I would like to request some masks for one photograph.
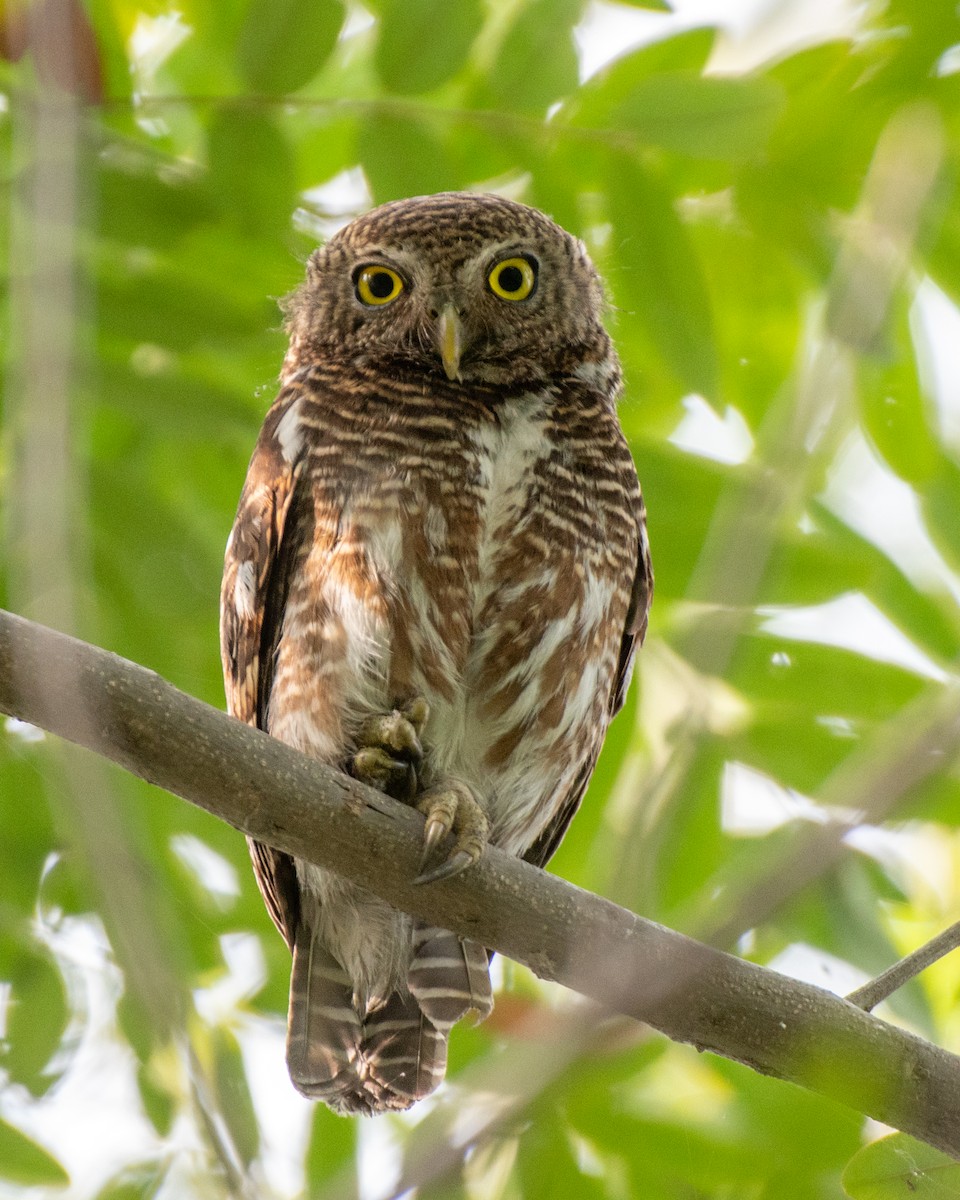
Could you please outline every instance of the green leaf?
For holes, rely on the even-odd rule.
[[[157,1163],[146,1163],[141,1165],[125,1168],[99,1191],[95,1200],[151,1200],[156,1195],[164,1181],[165,1169]]]
[[[620,408],[620,416],[631,440],[650,513],[649,520],[656,573],[657,602],[664,605],[684,595],[708,533],[709,521],[727,472],[716,463],[686,454],[666,441],[643,437],[641,430],[647,406],[632,394],[628,375],[628,393]],[[683,505],[670,504],[670,496],[684,496]],[[626,307],[629,299],[618,292],[615,299]],[[670,546],[670,553],[657,553],[660,546]],[[633,328],[640,324],[631,312],[630,321]],[[634,340],[639,340],[635,329]]]
[[[572,122],[600,129],[609,124],[623,104],[627,102],[643,79],[665,72],[681,71],[698,74],[704,68],[716,40],[716,30],[712,28],[699,28],[680,32],[672,36],[635,49],[615,59],[589,79],[577,92],[570,105]]]
[[[223,1026],[217,1026],[210,1032],[214,1061],[215,1084],[221,1111],[229,1129],[235,1145],[245,1165],[249,1166],[259,1151],[259,1127],[254,1109],[239,1045],[234,1034]]]
[[[610,276],[618,303],[645,325],[654,344],[684,388],[710,396],[716,392],[717,370],[712,312],[703,267],[687,231],[674,210],[672,196],[658,179],[625,156],[614,159],[608,183],[611,213],[615,228],[613,244],[617,252]]]
[[[5,1050],[2,1060],[12,1079],[22,1084],[35,1096],[43,1095],[62,1073],[45,1073],[45,1068],[62,1041],[70,1014],[62,975],[49,953],[36,945],[19,945],[5,939],[0,952],[4,961],[0,965],[0,975],[12,985],[6,1025]]]
[[[531,1123],[521,1136],[517,1165],[517,1172],[523,1196],[577,1197],[583,1200],[601,1200],[605,1195],[602,1179],[579,1170],[565,1121],[562,1115],[541,1102],[538,1106],[540,1119]]]
[[[118,10],[106,0],[87,0],[86,5],[96,32],[96,37],[104,79],[104,94],[111,99],[125,98],[129,97],[132,81],[129,62],[125,50],[125,35]]]
[[[34,1141],[0,1118],[0,1178],[23,1185],[66,1186],[70,1182],[68,1174],[56,1159]]]
[[[430,91],[460,71],[483,22],[483,7],[479,0],[386,0],[381,5],[380,31],[374,60],[377,72],[387,88],[396,94],[405,95]]]
[[[803,539],[816,546],[830,549],[830,561],[836,565],[824,572],[817,581],[821,586],[820,600],[827,600],[848,590],[861,590],[904,633],[933,658],[953,659],[960,648],[960,620],[955,603],[948,593],[940,589],[922,590],[878,548],[818,503],[813,503],[810,512],[819,527]],[[789,598],[778,588],[771,570],[770,587],[765,585],[761,597],[764,603],[804,602],[802,584]],[[929,505],[924,513],[932,536],[938,540],[932,511]],[[813,569],[813,559],[805,559]]]
[[[582,7],[580,0],[526,0],[497,51],[486,82],[487,102],[499,108],[542,114],[551,103],[575,89],[578,77],[578,63],[573,41],[572,28],[579,18]]]
[[[208,137],[208,154],[210,166],[210,185],[216,201],[228,215],[247,229],[264,237],[273,228],[288,228],[295,202],[294,171],[292,158],[286,138],[272,117],[256,110],[231,108],[222,109],[213,120]]]
[[[409,196],[426,194],[451,189],[451,178],[445,152],[426,123],[409,118],[383,113],[364,123],[360,131],[358,148],[362,165],[377,203]]]
[[[924,687],[925,681],[911,671],[846,649],[763,632],[743,636],[729,679],[756,704],[775,706],[795,704],[813,716],[824,714],[858,720],[881,719],[906,703]]]
[[[946,216],[938,238],[929,255],[928,268],[935,281],[951,298],[956,303],[960,302],[960,208],[954,202]]]
[[[250,0],[236,46],[238,67],[245,82],[252,91],[280,95],[297,91],[317,74],[332,51],[344,20],[345,10],[340,0]]]
[[[932,538],[956,571],[960,565],[960,524],[957,520],[957,514],[960,510],[960,468],[953,461],[943,457],[937,475],[926,486],[924,494],[924,511]]]
[[[932,1200],[953,1200],[960,1197],[960,1163],[940,1151],[902,1133],[896,1133],[869,1144],[853,1156],[843,1173],[842,1182],[846,1195],[852,1200],[916,1200],[928,1197]]]
[[[700,158],[742,160],[762,158],[767,141],[784,106],[784,91],[775,81],[763,76],[721,78],[700,76],[688,71],[665,72],[642,79],[614,113],[617,127],[630,130],[648,144]]]
[[[24,922],[16,937],[29,940],[28,926],[33,914],[45,861],[55,838],[43,768],[46,748],[43,742],[24,741],[16,735],[0,732],[0,775],[3,785],[0,789],[0,825],[6,832],[0,843],[0,876],[3,880],[4,904],[17,907]],[[0,937],[0,978],[5,978],[14,944],[12,937],[9,950],[4,937]],[[13,925],[9,913],[4,923],[6,933],[13,933]]]
[[[165,1137],[169,1134],[176,1111],[176,1103],[168,1088],[156,1080],[151,1061],[137,1063],[137,1084],[144,1111],[158,1133]]]
[[[339,1117],[323,1104],[315,1104],[314,1109],[311,1130],[305,1165],[307,1178],[316,1193],[321,1184],[331,1179],[346,1168],[356,1156],[357,1146],[358,1122]]]

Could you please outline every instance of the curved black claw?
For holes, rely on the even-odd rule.
[[[349,772],[357,779],[405,803],[413,802],[419,787],[419,769],[422,764],[424,753],[420,738],[429,716],[429,705],[423,697],[416,697],[402,708],[369,717],[362,726],[357,737],[358,749],[347,764]]]
[[[417,794],[418,780],[416,769],[412,763],[393,757],[377,745],[359,750],[349,762],[349,771],[354,778],[404,803],[410,803]]]
[[[418,884],[427,884],[456,875],[479,859],[486,844],[489,828],[485,813],[470,788],[458,781],[450,781],[430,788],[417,799],[416,806],[425,816],[423,850],[419,864],[420,870],[414,881]],[[429,870],[427,865],[441,844],[450,834],[454,835],[453,845],[440,862]]]
[[[478,860],[466,850],[458,850],[445,860],[430,870],[421,870],[412,882],[416,885],[429,884],[455,876]]]

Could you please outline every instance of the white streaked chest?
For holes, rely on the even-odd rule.
[[[485,593],[496,584],[496,560],[528,502],[537,463],[551,453],[553,444],[548,434],[548,418],[543,401],[534,396],[516,403],[514,408],[497,427],[486,426],[476,430],[472,440],[478,464],[481,508],[481,533],[478,554],[479,594],[474,598],[478,611],[482,606]]]

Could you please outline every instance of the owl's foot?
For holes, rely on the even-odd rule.
[[[347,765],[351,774],[362,782],[405,803],[412,802],[418,790],[418,770],[424,757],[420,738],[429,716],[429,707],[425,699],[417,697],[402,708],[389,713],[375,715],[365,720],[358,737],[359,748]]]
[[[487,817],[472,791],[464,784],[457,781],[448,781],[424,792],[416,801],[416,807],[425,815],[424,846],[420,864],[421,869],[414,882],[418,884],[432,883],[458,874],[479,859],[487,842],[489,830]],[[438,846],[451,832],[455,839],[449,852],[440,863],[429,870],[425,868]]]

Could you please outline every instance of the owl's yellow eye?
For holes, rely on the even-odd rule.
[[[488,284],[492,292],[502,299],[510,301],[520,301],[529,297],[535,288],[537,277],[534,263],[523,257],[512,257],[501,261],[494,266],[488,277]]]
[[[394,301],[404,288],[404,282],[397,273],[388,267],[377,265],[365,267],[356,278],[356,290],[358,298],[366,305],[375,306],[382,306]]]

